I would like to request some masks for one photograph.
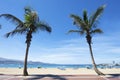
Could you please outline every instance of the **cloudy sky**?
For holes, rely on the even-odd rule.
[[[41,31],[36,34],[32,35],[35,37],[33,37],[29,53],[29,60],[36,61],[46,62],[48,63],[69,64],[86,64],[91,63],[91,59],[89,51],[88,44],[86,43],[85,36],[81,36],[78,34],[67,34],[68,30],[72,29],[76,29],[76,26],[72,25],[73,21],[70,17],[70,14],[76,14],[80,16],[82,16],[82,12],[85,8],[88,11],[89,15],[93,13],[98,7],[104,4],[106,5],[106,7],[99,21],[98,27],[102,29],[104,33],[102,34],[98,34],[93,36],[93,42],[92,47],[93,45],[93,51],[96,62],[97,63],[112,63],[112,61],[120,62],[120,13],[119,6],[120,0],[2,0],[0,3],[0,14],[7,13],[11,14],[17,17],[22,20],[24,20],[24,7],[26,6],[30,6],[35,10],[36,10],[41,20],[47,22],[52,28],[52,33],[50,34]],[[12,59],[24,60],[24,57],[26,48],[25,39],[25,35],[17,35],[12,37],[6,38],[5,39],[4,34],[14,29],[16,26],[10,22],[3,18],[0,19],[0,24],[2,25],[2,29],[0,29],[0,57]]]

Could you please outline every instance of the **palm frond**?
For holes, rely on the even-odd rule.
[[[40,28],[39,29],[41,30],[49,32],[49,33],[52,32],[52,28],[47,24],[43,22],[39,22],[39,24],[38,22],[36,26],[37,28],[36,29]]]
[[[84,31],[74,30],[70,30],[69,29],[68,34],[71,33],[78,33],[82,35],[84,34]]]
[[[86,24],[88,24],[88,20],[87,11],[85,9],[83,12],[83,19]]]
[[[12,36],[16,34],[17,33],[15,29],[14,31],[9,32],[5,34],[5,37],[8,38],[10,36]]]
[[[38,23],[39,22],[39,18],[37,12],[32,10],[31,9],[31,8],[25,8],[25,18],[24,16],[25,20],[25,23],[34,24]]]
[[[85,25],[81,17],[73,14],[71,14],[70,17],[74,19],[73,25],[74,24],[81,28],[82,29],[86,28],[84,27]]]
[[[27,32],[26,28],[22,28],[20,29],[16,29],[12,31],[5,34],[5,37],[9,38],[7,37],[12,36],[16,34],[23,34]]]
[[[31,9],[31,7],[27,6],[24,8],[26,14],[28,14],[32,12]]]
[[[22,24],[18,24],[15,29],[19,29],[24,27],[25,26],[24,23],[20,23]]]
[[[89,33],[92,34],[98,33],[102,33],[104,32],[100,29],[97,29],[93,30]]]
[[[0,17],[3,17],[9,20],[11,20],[11,22],[15,23],[17,25],[23,23],[21,20],[14,16],[10,14],[1,14]]]
[[[89,20],[90,24],[90,26],[93,26],[94,22],[98,20],[103,11],[105,7],[105,5],[100,6],[92,15],[91,15]]]

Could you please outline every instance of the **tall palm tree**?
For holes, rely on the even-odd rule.
[[[25,43],[27,44],[25,57],[24,64],[23,75],[26,76],[28,75],[27,69],[27,65],[28,53],[32,38],[32,34],[35,33],[40,30],[49,32],[50,33],[52,31],[50,26],[47,24],[39,20],[39,18],[36,12],[30,8],[26,7],[25,10],[25,16],[24,14],[25,21],[24,22],[19,19],[13,15],[9,14],[1,14],[0,17],[5,17],[7,19],[11,20],[16,26],[16,28],[12,31],[7,33],[6,35],[7,39],[9,36],[12,36],[16,34],[25,34],[26,36],[26,42]]]
[[[95,14],[92,14],[89,18],[86,10],[83,11],[83,18],[79,16],[72,14],[71,17],[72,18],[74,19],[74,23],[72,23],[78,27],[78,30],[69,30],[68,34],[69,33],[74,32],[78,33],[82,35],[85,35],[86,37],[87,43],[88,43],[91,56],[93,65],[94,67],[95,72],[99,75],[105,75],[103,73],[98,70],[95,62],[92,50],[92,44],[91,46],[92,42],[92,35],[98,33],[102,33],[102,30],[98,28],[97,27],[97,23],[99,18],[103,11],[105,7],[105,5],[104,5],[100,7],[93,13]]]

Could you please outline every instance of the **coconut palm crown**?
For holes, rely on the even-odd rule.
[[[4,17],[9,20],[13,22],[16,26],[16,28],[10,32],[9,32],[5,35],[8,39],[9,36],[12,36],[16,34],[25,34],[26,35],[26,39],[25,43],[27,44],[25,58],[24,62],[24,66],[23,75],[26,76],[28,75],[27,68],[27,61],[29,48],[31,43],[32,35],[34,33],[38,32],[39,30],[44,31],[46,31],[50,33],[52,31],[50,26],[47,24],[39,20],[39,16],[38,16],[37,12],[36,12],[30,8],[28,7],[27,7],[23,10],[25,10],[24,18],[24,22],[19,19],[13,15],[9,14],[1,14],[0,17]]]
[[[98,33],[102,33],[102,30],[98,28],[97,29],[97,24],[100,17],[103,12],[103,11],[105,7],[105,5],[104,5],[100,7],[90,16],[89,18],[86,10],[83,11],[83,17],[81,17],[77,15],[71,14],[70,17],[73,18],[74,22],[72,23],[77,26],[78,30],[69,30],[68,33],[72,33],[73,32],[78,33],[82,35],[85,35],[86,37],[87,42],[89,45],[90,52],[92,60],[93,65],[95,70],[98,75],[105,75],[97,69],[93,55],[91,43],[92,43],[92,35]]]

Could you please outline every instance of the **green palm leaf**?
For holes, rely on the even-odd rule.
[[[98,19],[102,13],[105,7],[105,5],[104,5],[100,7],[90,16],[89,23],[90,21],[90,25],[92,28],[93,25]]]
[[[25,34],[27,31],[27,29],[23,27],[24,28],[18,29],[16,29],[12,31],[5,34],[5,38],[6,36],[8,38],[10,36],[12,36],[18,34]]]
[[[85,25],[81,17],[73,14],[71,14],[70,17],[74,19],[74,20],[73,24],[77,25],[80,29],[84,29],[85,27],[84,28]]]
[[[14,16],[10,14],[1,14],[0,17],[3,17],[9,20],[12,20],[10,21],[16,24],[16,25],[24,23],[21,21],[21,20]]]
[[[84,34],[84,31],[74,30],[69,30],[68,33],[78,33],[82,35]]]
[[[85,23],[88,24],[88,20],[87,11],[85,9],[83,12],[83,18]]]
[[[40,28],[40,30],[49,32],[49,34],[52,30],[52,29],[48,24],[43,22],[40,22],[36,24],[38,31]]]
[[[92,34],[98,33],[102,33],[104,32],[100,29],[97,29],[93,30],[89,33]]]

